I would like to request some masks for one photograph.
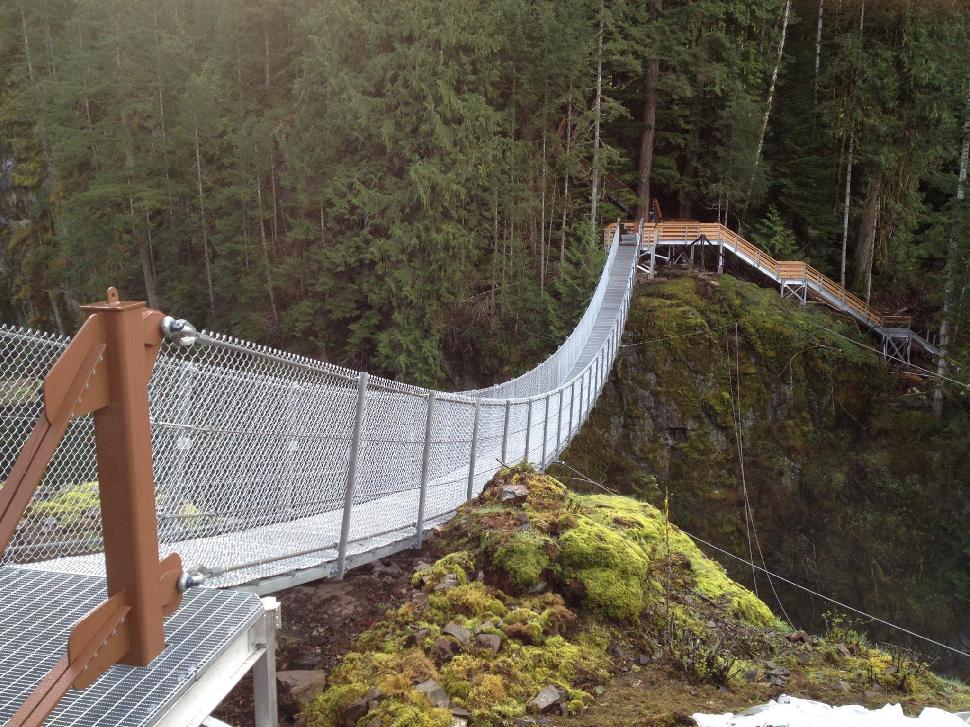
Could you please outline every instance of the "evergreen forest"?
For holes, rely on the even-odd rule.
[[[461,387],[498,380],[525,369],[559,345],[582,310],[602,261],[601,226],[612,219],[644,217],[655,199],[666,217],[722,221],[780,257],[804,259],[885,311],[913,314],[917,328],[943,334],[956,358],[968,348],[969,239],[963,190],[970,133],[970,11],[961,0],[455,0],[264,0],[4,0],[0,12],[0,295],[3,319],[52,331],[73,333],[82,318],[78,305],[102,298],[107,285],[208,328],[424,385]]]

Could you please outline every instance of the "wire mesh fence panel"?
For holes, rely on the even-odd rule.
[[[164,344],[148,386],[161,553],[178,551],[187,565],[210,574],[214,585],[242,583],[336,560],[342,537],[350,554],[413,535],[420,515],[426,524],[446,516],[482,489],[501,464],[527,460],[542,467],[555,459],[577,432],[607,377],[627,313],[635,273],[636,247],[613,245],[587,310],[563,345],[543,363],[516,379],[486,389],[450,394],[435,392],[429,425],[430,390],[377,377],[367,379],[359,440],[355,436],[362,375],[348,369],[207,332],[192,349]],[[2,562],[35,563],[50,569],[96,574],[104,572],[92,417],[88,416],[72,421]],[[41,382],[67,344],[66,339],[0,325],[0,474],[5,479],[42,409]],[[344,506],[352,480],[351,509],[344,529]]]

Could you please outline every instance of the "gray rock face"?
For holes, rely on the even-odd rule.
[[[450,698],[440,684],[433,680],[428,680],[415,686],[415,690],[425,694],[434,707],[448,708],[450,705]]]
[[[471,637],[471,632],[465,627],[459,624],[453,622],[448,624],[442,629],[442,633],[448,635],[452,636],[461,644],[467,644]]]
[[[283,689],[289,693],[294,699],[300,702],[310,701],[325,690],[327,681],[325,672],[321,670],[285,670],[277,672],[277,679]]]
[[[527,708],[530,712],[537,713],[544,713],[550,711],[561,702],[562,696],[558,689],[553,685],[549,685],[544,688],[528,703]]]

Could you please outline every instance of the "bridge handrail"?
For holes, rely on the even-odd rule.
[[[658,223],[644,223],[644,245],[652,245],[655,239],[688,242],[703,236],[713,242],[721,241],[749,260],[754,267],[769,274],[778,279],[800,279],[812,285],[820,292],[826,293],[873,327],[910,327],[911,317],[889,315],[882,313],[846,288],[803,261],[779,261],[762,249],[720,223],[705,223],[681,220]]]

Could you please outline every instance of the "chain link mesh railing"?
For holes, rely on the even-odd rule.
[[[193,348],[164,344],[149,385],[159,533],[163,554],[178,550],[187,566],[208,574],[213,585],[232,585],[334,562],[341,573],[345,559],[409,537],[419,542],[424,530],[479,492],[501,464],[527,460],[542,468],[558,457],[586,418],[615,358],[631,297],[638,245],[622,245],[616,235],[589,307],[568,340],[541,365],[514,380],[486,389],[457,393],[434,392],[215,334],[203,334]],[[72,422],[3,560],[56,570],[98,574],[103,572],[93,425],[89,415]],[[40,383],[69,340],[25,329],[0,326],[0,472],[5,478],[41,409]]]

